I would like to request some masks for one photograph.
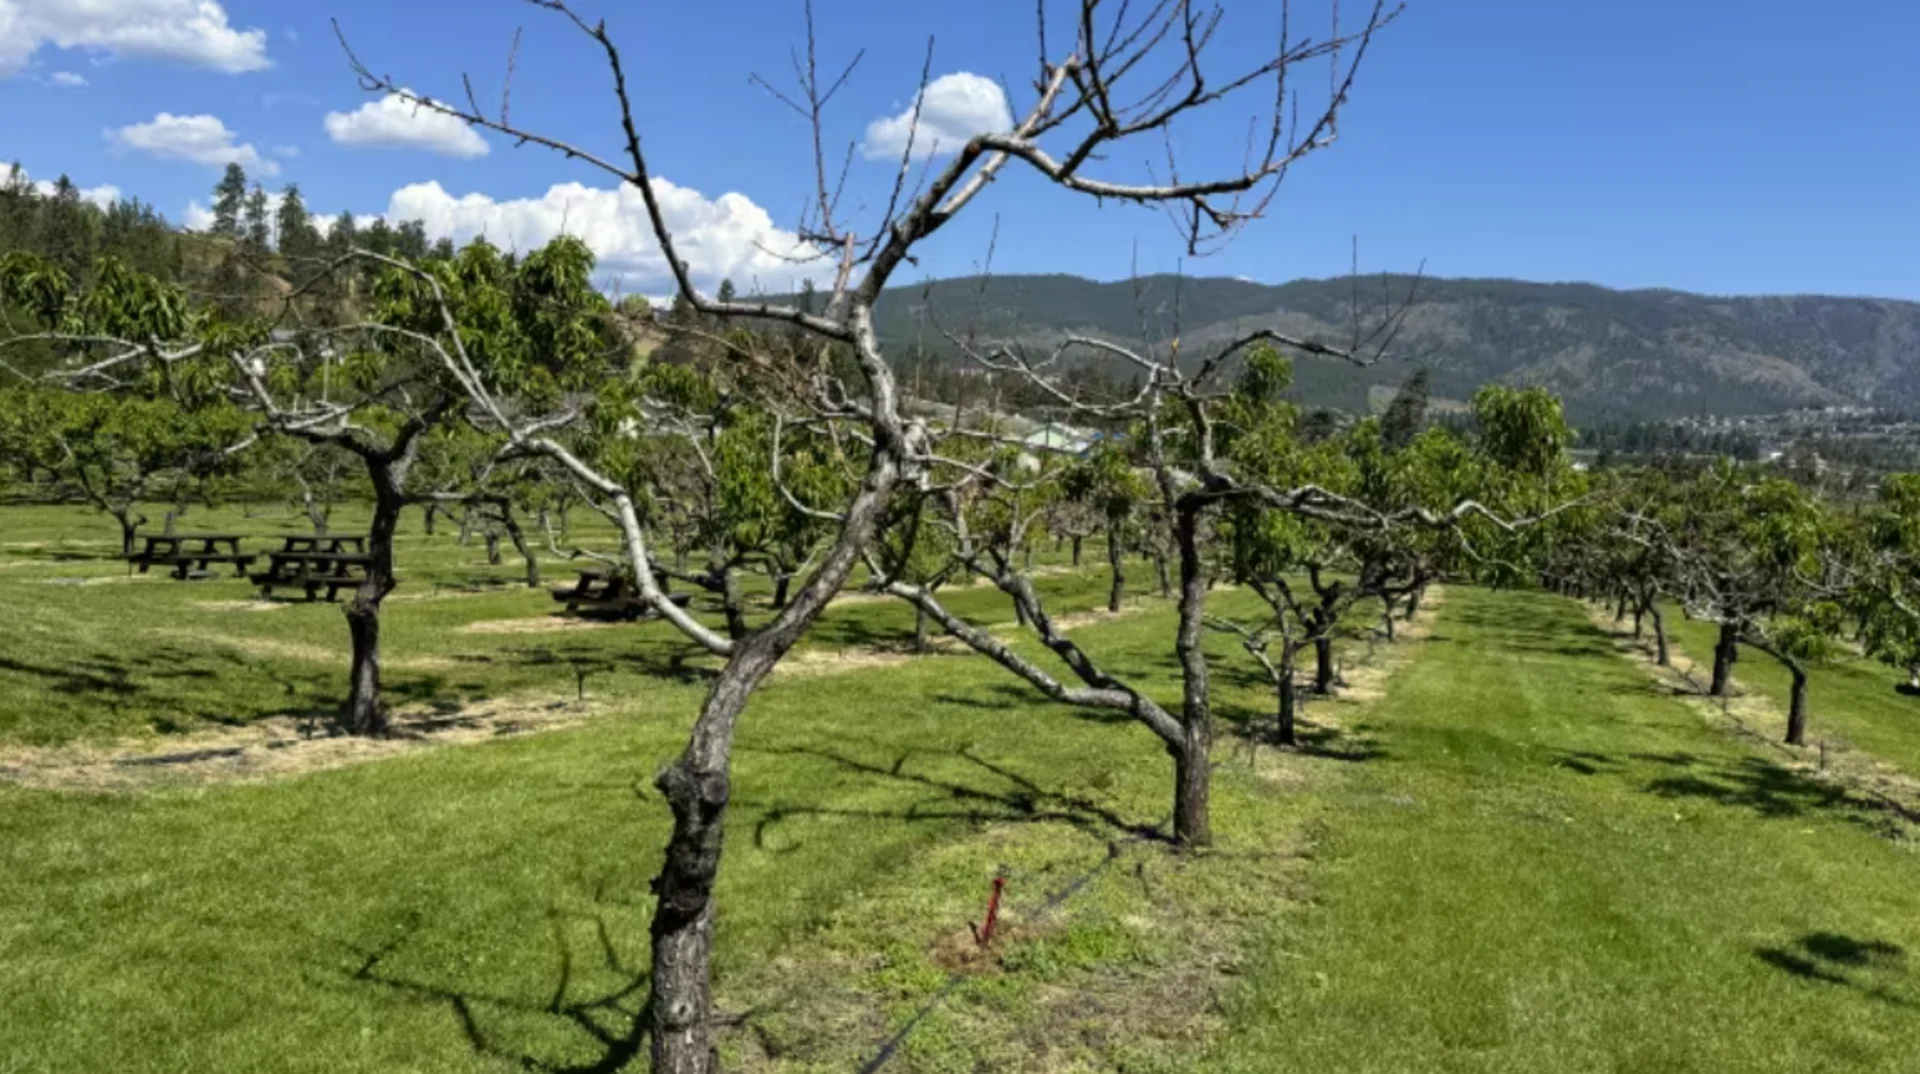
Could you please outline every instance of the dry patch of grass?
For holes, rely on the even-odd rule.
[[[194,607],[203,610],[217,612],[269,612],[281,610],[290,606],[289,603],[262,599],[249,599],[247,600],[218,600],[193,602]]]
[[[458,629],[463,633],[489,635],[501,635],[572,632],[614,629],[633,624],[629,622],[585,618],[556,614],[544,616],[497,620],[485,620],[468,623]]]
[[[0,752],[0,779],[35,789],[74,792],[137,792],[173,787],[275,779],[387,758],[428,748],[484,742],[511,735],[556,729],[578,723],[602,711],[596,702],[555,702],[549,697],[492,699],[454,710],[419,705],[394,712],[389,737],[369,738],[330,733],[319,718],[284,716],[261,719],[244,726],[173,735],[144,749],[110,746],[19,747]]]

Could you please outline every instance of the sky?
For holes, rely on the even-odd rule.
[[[1273,282],[1346,273],[1357,242],[1361,269],[1675,288],[1712,293],[1832,293],[1920,299],[1920,4],[1910,0],[1413,0],[1368,52],[1335,144],[1296,164],[1264,217],[1210,257],[1190,258],[1165,217],[1048,186],[1017,162],[895,278],[896,283],[975,272],[1068,273],[1106,280],[1171,271]],[[296,182],[314,212],[423,220],[430,234],[530,249],[563,230],[585,237],[618,287],[658,295],[667,281],[634,193],[582,163],[416,112],[358,86],[329,22],[333,19],[369,67],[427,95],[459,99],[465,72],[485,108],[496,109],[512,52],[511,117],[517,124],[615,157],[622,144],[606,67],[595,46],[557,15],[509,0],[0,0],[0,154],[42,181],[63,173],[95,197],[136,196],[187,226],[204,226],[212,185],[231,159],[271,190]],[[801,0],[732,0],[731,4],[574,0],[622,46],[638,125],[669,217],[703,289],[729,277],[743,290],[783,290],[819,268],[795,265],[793,230],[814,186],[810,126],[749,77],[792,87],[792,52],[806,43]],[[843,211],[871,227],[900,167],[902,134],[933,41],[925,99],[914,174],[975,131],[1000,128],[1032,103],[1037,54],[1033,0],[975,0],[959,8],[886,0],[814,0],[822,70],[861,58],[829,108],[823,132],[833,170],[847,169]],[[1186,178],[1232,167],[1273,94],[1265,87],[1182,121],[1169,141]],[[1208,66],[1222,74],[1270,56],[1280,32],[1278,0],[1227,0]],[[1157,138],[1090,164],[1091,174],[1135,181],[1170,148]],[[1299,0],[1291,16],[1295,40],[1327,31],[1326,0]],[[1301,112],[1312,114],[1328,92],[1325,66],[1296,72]],[[1071,41],[1063,20],[1048,38],[1056,59]],[[1365,8],[1348,0],[1343,26],[1354,27]]]

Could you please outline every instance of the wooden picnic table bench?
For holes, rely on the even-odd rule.
[[[578,569],[579,578],[573,587],[554,590],[551,595],[555,601],[565,603],[568,613],[590,613],[632,619],[650,614],[652,610],[624,572],[597,566]],[[668,600],[684,608],[691,598],[691,594],[667,592]],[[656,573],[656,578],[665,590],[666,576]]]
[[[283,535],[282,553],[366,554],[367,536],[354,534],[328,534],[324,535],[302,534]]]
[[[356,588],[363,583],[372,564],[372,556],[357,554],[302,551],[268,553],[269,566],[265,572],[253,574],[250,579],[260,588],[262,596],[270,596],[275,588],[302,590],[309,601],[316,599],[319,592],[324,590],[327,601],[337,600],[338,590]]]
[[[143,534],[144,548],[128,560],[144,574],[154,565],[171,566],[173,576],[178,579],[209,576],[208,566],[215,563],[234,564],[236,576],[243,575],[258,556],[241,553],[239,544],[243,535],[219,533],[182,534]]]

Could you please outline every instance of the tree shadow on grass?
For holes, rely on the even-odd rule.
[[[887,762],[867,761],[828,747],[812,746],[756,747],[736,746],[742,752],[819,760],[859,776],[923,789],[932,793],[905,806],[891,809],[859,809],[776,802],[762,804],[736,800],[736,806],[761,813],[754,829],[755,847],[766,848],[768,833],[786,817],[823,816],[910,822],[1019,823],[1061,823],[1102,840],[1118,835],[1164,842],[1169,838],[1159,827],[1129,819],[1083,797],[1048,788],[1004,765],[976,756],[969,747],[948,751],[904,749]],[[917,754],[959,758],[1004,787],[911,771],[907,767]]]
[[[1839,933],[1822,931],[1806,934],[1790,946],[1758,946],[1753,955],[1762,962],[1799,979],[1854,989],[1875,1000],[1910,1009],[1920,1009],[1920,1005],[1896,993],[1893,987],[1905,981],[1905,950],[1898,945],[1878,940],[1862,940]]]
[[[616,1074],[640,1059],[647,1037],[650,970],[636,964],[645,962],[645,951],[631,956],[621,951],[603,914],[553,911],[548,915],[557,966],[546,1000],[538,1001],[414,977],[391,967],[419,926],[418,914],[411,915],[394,937],[368,947],[347,944],[354,963],[343,972],[349,982],[374,987],[422,1002],[446,1005],[475,1054],[541,1074]],[[516,1039],[516,1028],[530,1021],[556,1021],[589,1042],[587,1059],[567,1062],[537,1054],[526,1039]],[[563,927],[568,919],[592,924],[595,940],[585,957],[598,964],[602,975],[613,977],[617,984],[576,995],[582,959]]]

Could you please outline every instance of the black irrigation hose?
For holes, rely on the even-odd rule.
[[[880,1048],[859,1070],[859,1074],[875,1074],[893,1058],[919,1024],[951,996],[967,979],[967,975],[959,971],[952,971],[943,985]],[[1124,847],[1155,838],[1150,833],[1137,833],[1118,841],[1109,841],[1107,857],[1091,869],[1047,897],[1033,913],[1030,920],[1039,920],[1084,888],[1120,858]]]

